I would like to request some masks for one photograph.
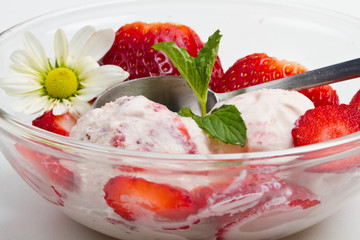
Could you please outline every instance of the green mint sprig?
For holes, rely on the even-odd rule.
[[[209,114],[201,117],[194,114],[189,108],[185,108],[180,110],[179,114],[186,117],[192,117],[199,127],[205,130],[212,136],[219,139],[225,143],[244,146],[246,142],[246,127],[244,122],[238,109],[233,105],[222,105],[222,106],[214,110]]]
[[[212,137],[217,138],[226,143],[244,146],[246,141],[246,127],[240,113],[236,107],[232,105],[224,105],[217,109],[213,110],[210,114],[206,114],[206,106],[208,90],[208,87],[214,64],[216,60],[219,48],[220,40],[222,36],[218,29],[214,34],[210,36],[207,42],[199,52],[197,58],[191,57],[185,48],[181,49],[173,42],[163,42],[157,43],[152,46],[155,50],[161,50],[166,54],[194,92],[200,103],[202,116],[198,116],[192,113],[190,109],[186,108],[180,110],[179,114],[188,117],[192,117],[200,127],[208,132]]]
[[[197,58],[191,57],[185,48],[181,49],[173,42],[163,42],[155,44],[152,47],[156,50],[162,50],[170,59],[174,65],[179,71],[181,75],[187,82],[196,95],[200,103],[202,115],[205,115],[206,113],[207,91],[213,68],[218,52],[220,40],[222,36],[218,29],[211,37],[210,35],[208,42],[204,46],[199,52]]]

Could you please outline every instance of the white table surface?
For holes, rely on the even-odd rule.
[[[87,228],[68,218],[39,196],[18,176],[0,153],[0,240],[50,240],[109,240],[114,239],[98,233]],[[359,219],[360,217],[360,194],[347,205],[327,219],[308,229],[299,233],[282,240],[337,240],[341,239],[352,240],[360,240],[360,234]],[[95,2],[95,0],[63,0],[59,1],[51,0],[38,0],[34,1],[24,0],[7,0],[5,5],[3,1],[0,8],[0,32],[18,23],[27,19],[47,12],[78,5]],[[354,16],[360,17],[360,1],[354,0],[292,0],[341,12]]]

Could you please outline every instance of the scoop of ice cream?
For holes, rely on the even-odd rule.
[[[283,149],[293,147],[293,143],[291,131],[294,126],[295,121],[309,109],[314,108],[313,103],[304,95],[296,91],[292,91],[277,89],[263,89],[239,95],[215,105],[214,108],[217,108],[224,104],[235,105],[239,110],[247,128],[247,142],[244,148],[227,144],[225,145],[217,143],[215,146],[217,152],[238,152],[246,150],[250,152]]]
[[[293,147],[291,132],[295,122],[305,111],[314,107],[313,103],[305,96],[299,92],[276,89],[264,89],[243,94],[217,104],[213,108],[217,108],[224,104],[235,105],[239,110],[247,128],[247,143],[244,147],[224,143],[211,137],[200,128],[192,118],[182,117],[168,109],[163,105],[153,102],[142,96],[118,98],[115,102],[107,103],[104,107],[92,110],[80,118],[70,133],[70,137],[84,141],[131,150],[155,152],[187,154],[229,153],[262,151],[282,149]]]
[[[163,105],[153,102],[142,96],[134,97],[122,97],[113,102],[106,104],[104,107],[92,110],[83,115],[72,129],[69,136],[79,140],[131,150],[168,153],[183,154],[191,154],[200,153],[205,154],[209,153],[208,144],[209,140],[206,134],[197,125],[192,119],[179,116],[178,114],[170,111]]]

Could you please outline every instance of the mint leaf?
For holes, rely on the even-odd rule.
[[[195,58],[191,57],[186,50],[185,48],[181,49],[173,42],[159,42],[161,43],[157,43],[152,46],[155,50],[162,50],[167,55],[174,65],[178,70],[181,75],[188,83],[194,92],[196,93],[196,89],[198,86],[194,86],[188,82],[188,79],[195,79],[190,82],[197,82],[197,80],[201,78],[200,77],[195,66],[196,65],[195,60]]]
[[[211,36],[210,36],[207,42],[199,52],[197,57],[195,60],[197,71],[199,73],[200,77],[201,87],[200,85],[198,89],[200,97],[205,103],[206,105],[207,97],[207,92],[209,83],[212,73],[213,67],[215,63],[217,56],[219,48],[220,40],[222,36],[219,30],[218,30]]]
[[[238,110],[234,105],[224,105],[219,108],[214,110],[209,114],[203,117],[202,118],[202,124],[204,129],[212,136],[219,139],[225,143],[244,146],[246,142],[246,127],[244,122],[241,116],[241,114]]]
[[[207,91],[210,79],[214,63],[215,63],[218,52],[221,37],[219,29],[213,35],[209,37],[208,41],[203,47],[198,54],[196,58],[190,56],[185,49],[180,49],[175,43],[171,42],[163,42],[157,43],[152,46],[155,50],[162,50],[169,58],[193,91],[196,95],[200,103],[201,107],[202,115],[206,114]]]
[[[179,115],[186,117],[192,117],[199,127],[205,130],[213,137],[219,139],[225,143],[244,146],[246,143],[246,127],[240,113],[237,108],[233,105],[223,105],[219,108],[215,109],[209,114],[202,117],[193,114],[189,108],[181,109]]]
[[[165,42],[157,43],[152,46],[155,50],[162,50],[169,58],[196,95],[201,105],[202,116],[195,115],[189,108],[181,109],[179,113],[181,116],[190,117],[198,124],[198,126],[206,131],[215,138],[217,138],[226,143],[244,146],[246,142],[246,127],[240,113],[236,107],[232,105],[224,105],[217,109],[206,115],[206,107],[208,86],[212,72],[217,56],[221,37],[219,29],[211,36],[210,36],[207,42],[199,52],[197,57],[195,58],[189,55],[186,49],[181,49],[173,42]]]
[[[200,128],[204,129],[204,127],[202,123],[202,117],[196,115],[192,112],[190,108],[182,108],[184,109],[179,109],[181,110],[177,113],[180,115],[184,117],[189,117],[193,118],[193,120],[197,123]]]

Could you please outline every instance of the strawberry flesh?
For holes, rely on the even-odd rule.
[[[23,145],[17,143],[16,148],[26,159],[30,161],[33,165],[39,172],[41,174],[47,179],[51,182],[64,189],[71,191],[73,191],[75,187],[75,180],[73,172],[64,167],[60,162],[58,158],[45,153],[40,152]]]
[[[51,132],[65,136],[69,136],[70,131],[72,127],[76,124],[77,118],[76,118],[69,113],[67,113],[60,115],[54,115],[51,110],[43,114],[32,121],[32,125],[43,129]]]
[[[314,104],[315,107],[325,105],[338,105],[339,103],[339,97],[334,89],[329,85],[323,85],[325,86],[314,87],[316,88],[307,89],[300,91],[299,92],[303,94],[309,98]]]
[[[301,146],[325,141],[337,138],[356,132],[360,130],[360,111],[356,107],[348,105],[343,104],[339,105],[326,105],[317,107],[308,111],[296,121],[295,126],[292,131],[294,146]]]
[[[312,192],[306,188],[292,183],[290,183],[279,180],[275,191],[271,191],[269,193],[264,194],[262,198],[257,205],[240,212],[236,214],[236,218],[223,226],[215,235],[217,240],[233,239],[227,236],[231,231],[231,237],[235,235],[241,238],[241,228],[247,224],[257,225],[253,223],[259,219],[273,215],[274,215],[275,219],[277,215],[282,213],[287,214],[294,211],[300,211],[317,206],[320,202]],[[245,230],[245,236],[249,237],[249,232]],[[267,236],[263,236],[265,240]]]
[[[197,208],[189,192],[186,190],[179,187],[174,187],[166,184],[151,182],[141,178],[126,176],[116,176],[118,177],[111,178],[104,187],[105,197],[104,197],[108,205],[113,208],[115,212],[123,218],[129,221],[134,221],[142,217],[148,216],[149,212],[155,214],[155,219],[169,221],[186,219],[190,215],[196,213]]]
[[[357,92],[352,98],[349,104],[350,105],[357,107],[359,110],[360,108],[360,90],[357,91]]]
[[[310,167],[306,169],[307,172],[320,173],[344,173],[352,171],[357,171],[360,166],[360,156],[358,153],[357,155],[349,157],[347,157],[324,163]]]

